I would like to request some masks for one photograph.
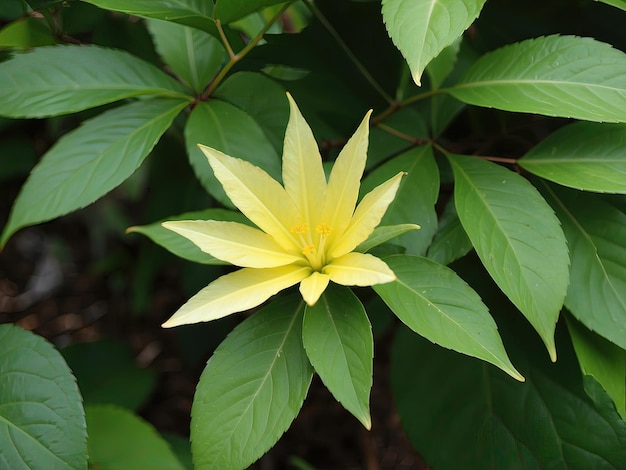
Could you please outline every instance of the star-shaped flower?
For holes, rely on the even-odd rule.
[[[255,307],[282,290],[299,283],[299,290],[307,304],[315,305],[330,281],[347,286],[366,286],[394,281],[396,277],[386,263],[373,255],[353,251],[366,240],[378,225],[397,192],[403,173],[399,173],[364,196],[357,207],[360,180],[366,164],[370,110],[338,156],[327,182],[318,148],[311,130],[289,94],[290,116],[284,140],[282,185],[261,169],[246,161],[226,155],[214,149],[199,145],[229,198],[256,227],[229,221],[180,221],[164,222],[162,226],[189,239],[203,251],[221,260],[243,268],[218,278],[184,304],[163,326],[167,327],[212,320]]]

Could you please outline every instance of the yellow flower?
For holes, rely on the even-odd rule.
[[[370,236],[394,198],[403,175],[399,173],[364,196],[357,206],[360,181],[366,162],[370,110],[338,156],[327,181],[323,170],[321,157],[312,132],[289,94],[290,116],[284,140],[282,185],[261,169],[246,161],[228,156],[214,149],[199,145],[229,198],[257,228],[235,222],[221,221],[180,221],[164,222],[162,226],[189,239],[202,250],[219,259],[243,268],[215,280],[199,292],[177,311],[163,326],[168,327],[213,320],[258,306],[274,294],[298,283],[303,299],[310,305],[315,305],[330,281],[347,286],[366,286],[394,281],[396,277],[386,263],[373,255],[352,251]]]

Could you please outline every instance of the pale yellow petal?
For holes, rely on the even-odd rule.
[[[173,221],[161,223],[163,227],[179,234],[193,242],[203,251],[219,259],[238,266],[254,268],[267,268],[287,265],[302,260],[302,256],[285,251],[272,237],[258,229],[240,223],[227,221]]]
[[[330,280],[338,284],[349,286],[367,286],[395,281],[396,277],[392,270],[388,267],[386,263],[373,255],[353,252],[338,258],[324,268],[322,271],[330,276]]]
[[[310,275],[311,268],[289,265],[280,267],[263,269],[245,268],[223,276],[217,279],[200,291],[185,304],[168,320],[161,326],[166,327],[172,327],[187,324],[210,321],[224,317],[233,313],[245,311],[259,305],[278,292],[299,282]]]
[[[296,249],[295,239],[288,229],[301,222],[297,209],[282,186],[264,171],[258,167],[246,161],[226,155],[214,149],[199,144],[199,147],[207,157],[216,177],[220,182],[229,198],[241,211],[249,219],[265,232],[269,234],[286,250]]]
[[[310,306],[314,306],[328,285],[330,278],[328,275],[317,272],[313,272],[310,276],[301,281],[299,288],[301,294],[306,303]]]
[[[334,163],[329,179],[321,222],[331,227],[333,231],[330,236],[329,241],[339,238],[349,223],[355,209],[360,186],[360,182],[366,163],[368,143],[370,110],[366,115],[358,128],[342,150]]]
[[[371,234],[376,226],[378,226],[388,207],[394,199],[404,173],[401,172],[372,190],[362,199],[356,209],[348,227],[341,237],[329,248],[332,257],[337,258],[353,250]]]
[[[287,93],[290,106],[290,116],[284,140],[282,177],[284,186],[304,218],[303,222],[313,227],[318,224],[326,191],[326,180],[317,143],[310,128],[300,112],[291,95]]]

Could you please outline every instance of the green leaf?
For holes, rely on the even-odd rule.
[[[178,460],[168,444],[151,425],[133,413],[125,409],[111,405],[86,405],[85,410],[88,431],[89,467],[101,470],[138,469],[185,470]]]
[[[493,163],[477,158],[455,155],[447,155],[453,169],[455,182],[454,193],[455,205],[463,227],[482,262],[491,276],[502,290],[531,323],[545,343],[552,360],[557,360],[553,337],[555,327],[568,285],[568,269],[569,261],[566,241],[557,218],[551,208],[532,185],[519,175]]]
[[[511,111],[541,114],[549,116],[568,117],[591,121],[610,122],[626,122],[626,54],[604,43],[587,38],[554,35],[532,39],[504,47],[488,54],[479,59],[456,86],[446,89],[456,98],[469,104]]]
[[[265,7],[285,2],[285,0],[216,0],[214,14],[215,18],[220,20],[224,24],[228,24]]]
[[[0,47],[10,47],[29,48],[55,44],[55,39],[44,20],[40,18],[30,17],[21,18],[4,26],[0,30]]]
[[[428,65],[425,70],[426,73],[430,80],[430,85],[431,89],[438,89],[454,69],[459,55],[462,37],[458,37],[448,46],[443,49]]]
[[[298,295],[282,298],[262,309],[236,327],[222,343],[208,362],[198,384],[192,410],[191,434],[194,465],[198,468],[206,469],[245,468],[266,452],[280,437],[300,410],[310,384],[313,373],[302,344],[302,323],[303,303]]]
[[[62,350],[62,354],[75,375],[85,404],[105,403],[118,405],[135,410],[146,402],[154,387],[156,380],[155,373],[151,370],[138,367],[135,363],[130,350],[125,344],[112,341],[103,340],[94,342],[73,344]]]
[[[626,0],[599,0],[602,1],[602,2],[615,7],[623,10],[626,11]]]
[[[356,247],[354,251],[365,253],[375,247],[380,245],[401,235],[408,232],[420,229],[419,225],[411,224],[398,224],[396,225],[376,227],[370,236],[366,240]]]
[[[613,401],[622,418],[626,418],[626,351],[588,330],[575,320],[566,316],[569,333],[580,365],[581,372],[585,375],[593,377],[603,388]]]
[[[218,100],[211,100],[207,102],[199,102],[194,108],[185,127],[185,139],[188,155],[194,171],[202,184],[211,195],[227,207],[233,207],[220,184],[214,176],[206,157],[196,146],[202,144],[219,150],[231,156],[244,159],[265,170],[275,179],[280,180],[281,171],[279,155],[270,143],[260,127],[252,117],[245,112],[229,103]]]
[[[157,68],[126,52],[93,46],[64,46],[40,47],[31,52],[16,55],[10,60],[0,63],[0,102],[2,102],[1,115],[14,118],[44,117],[77,112],[89,108],[135,96],[149,95],[192,100],[186,94],[183,86]]]
[[[127,228],[127,233],[140,233],[146,236],[156,243],[177,256],[190,261],[204,264],[215,265],[224,265],[228,263],[215,258],[207,253],[203,252],[199,247],[189,240],[170,230],[166,229],[161,226],[161,222],[165,221],[180,220],[220,220],[233,221],[250,224],[247,218],[240,213],[223,209],[206,209],[208,210],[190,212],[168,217],[158,222],[141,226],[135,226]]]
[[[162,20],[151,19],[146,22],[153,39],[157,50],[164,61],[179,78],[192,90],[197,94],[200,94],[219,70],[226,58],[226,53],[221,43],[213,36],[201,30]]]
[[[316,304],[305,308],[303,327],[303,343],[308,357],[315,370],[334,397],[364,425],[367,429],[371,429],[371,418],[369,410],[369,398],[372,385],[373,364],[373,341],[371,325],[362,304],[350,289],[342,286],[330,285]]]
[[[580,377],[568,347],[556,364],[549,364],[530,347],[525,347],[524,357],[532,357],[532,363],[522,369],[527,380],[523,384],[512,381],[498,371],[431,345],[403,328],[396,336],[391,355],[391,386],[398,413],[412,443],[431,468],[442,470],[473,469],[623,469],[626,461],[626,424],[619,417],[609,397],[600,390],[595,403],[583,391]],[[524,337],[534,345],[533,337]]]
[[[170,99],[153,99],[134,102],[105,112],[85,122],[77,129],[63,136],[39,162],[22,188],[12,209],[8,222],[3,231],[0,246],[5,244],[10,236],[20,228],[52,219],[88,205],[120,184],[136,170],[175,118],[188,103]]]
[[[418,334],[439,345],[488,362],[495,365],[518,380],[525,380],[510,362],[498,333],[497,327],[488,310],[476,292],[451,270],[428,259],[414,256],[396,255],[384,259],[399,279],[393,282],[373,286],[375,290],[401,321]]]
[[[365,194],[402,170],[407,173],[402,180],[394,201],[390,205],[381,222],[382,226],[409,223],[418,224],[422,229],[399,236],[393,243],[404,247],[407,253],[421,255],[425,253],[436,230],[437,224],[437,217],[434,206],[438,197],[439,187],[439,175],[437,166],[430,146],[422,146],[410,150],[390,160],[371,173],[363,182],[361,186],[361,193]]]
[[[623,155],[626,144],[626,124],[603,124],[587,122],[580,122],[563,127],[549,136],[518,161],[519,165],[534,174],[563,185],[582,190],[626,194],[626,160]]]
[[[428,250],[428,258],[442,265],[447,265],[459,258],[463,257],[472,250],[472,244],[463,228],[455,208],[454,200],[450,199],[444,210],[439,223],[438,229]]]
[[[81,469],[86,468],[87,454],[85,422],[80,393],[70,370],[57,350],[44,339],[13,325],[0,325],[0,467],[8,469],[62,468]]]
[[[383,0],[382,7],[382,13],[389,35],[407,61],[412,73],[413,79],[417,85],[421,85],[421,77],[426,65],[446,47],[452,44],[471,24],[479,15],[485,0]]]
[[[626,215],[617,209],[593,195],[544,184],[546,197],[551,202],[561,221],[570,249],[571,266],[570,271],[570,283],[564,303],[571,313],[588,328],[613,342],[626,350]]]

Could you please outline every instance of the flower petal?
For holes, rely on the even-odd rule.
[[[358,128],[341,151],[334,164],[329,179],[321,222],[330,226],[333,230],[329,238],[330,243],[340,237],[349,223],[355,209],[360,186],[360,180],[364,170],[367,156],[370,110],[366,115]]]
[[[284,139],[282,179],[285,189],[292,199],[304,218],[303,222],[314,228],[319,222],[318,218],[321,214],[327,184],[317,143],[310,128],[300,112],[291,95],[287,93],[290,106],[290,116]]]
[[[367,286],[395,281],[396,277],[392,270],[388,267],[386,263],[373,255],[353,252],[338,258],[324,268],[322,271],[330,276],[330,280],[338,284],[349,286]]]
[[[259,305],[276,293],[299,282],[311,274],[310,268],[293,265],[264,269],[244,268],[220,277],[201,290],[186,303],[168,320],[161,326],[166,327],[172,327],[187,324],[210,321],[224,317],[233,313],[244,311]]]
[[[388,207],[394,199],[404,173],[400,172],[365,195],[357,207],[348,227],[341,237],[329,248],[332,257],[337,258],[347,253],[352,251],[371,234],[375,227],[378,226]]]
[[[330,280],[330,276],[315,271],[308,277],[301,281],[299,288],[301,294],[306,303],[310,306],[314,306],[326,288]]]
[[[296,249],[296,241],[288,230],[293,226],[301,222],[301,217],[292,201],[282,186],[264,171],[258,167],[246,161],[226,155],[214,149],[199,144],[199,147],[207,157],[216,177],[223,186],[226,193],[230,199],[246,217],[271,236],[286,250]]]
[[[228,221],[212,221],[193,220],[188,221],[173,221],[161,223],[163,227],[179,234],[193,242],[203,251],[219,259],[238,266],[254,268],[268,268],[287,265],[302,260],[302,256],[285,251],[272,237],[258,229],[240,223]]]

